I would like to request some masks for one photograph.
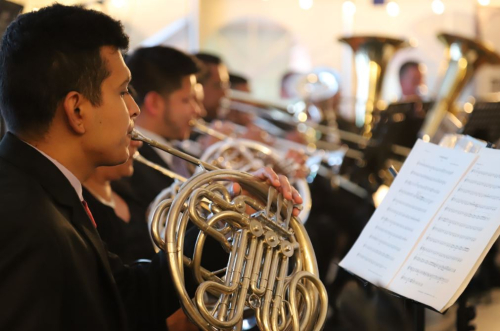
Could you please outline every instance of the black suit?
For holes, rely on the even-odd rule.
[[[134,175],[128,178],[124,178],[119,181],[113,183],[113,189],[129,204],[138,204],[144,209],[144,216],[149,205],[163,189],[167,188],[173,183],[173,179],[172,179],[142,163],[134,161]],[[164,168],[169,169],[169,167],[152,147],[146,144],[144,144],[139,150],[141,155],[148,160]]]
[[[177,302],[171,288],[166,288],[166,268],[164,256],[158,256],[150,266],[131,268],[124,265],[115,255],[108,253],[88,217],[74,189],[66,178],[53,163],[37,151],[8,132],[0,144],[0,330],[118,330],[137,329],[157,330],[166,328],[164,319],[177,307],[175,303],[167,312],[166,303]]]

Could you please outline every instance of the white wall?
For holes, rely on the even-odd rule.
[[[95,4],[87,7],[100,10],[117,19],[121,20],[124,25],[126,31],[130,37],[131,49],[136,47],[149,38],[155,36],[157,41],[163,41],[169,37],[173,37],[175,45],[185,50],[193,50],[198,48],[198,0],[107,0],[103,5]],[[24,12],[52,4],[55,0],[14,0],[14,2],[25,5]],[[87,3],[96,3],[96,1],[88,0],[58,0],[57,2],[69,5]],[[177,31],[173,31],[166,29],[170,24],[186,19],[186,24]],[[171,35],[165,34],[172,31]]]
[[[492,7],[500,8],[500,0],[492,0],[490,7],[479,8],[475,0],[443,0],[446,7],[444,15],[436,15],[431,10],[431,0],[398,0],[401,15],[394,17],[388,16],[384,6],[374,6],[371,0],[354,0],[358,9],[352,19],[342,14],[343,0],[315,0],[312,8],[308,10],[300,9],[298,0],[108,0],[105,5],[94,5],[99,9],[122,21],[131,39],[132,49],[145,42],[149,45],[160,43],[173,45],[187,51],[197,51],[199,39],[201,49],[221,53],[232,70],[248,75],[252,80],[255,93],[260,96],[275,97],[279,94],[279,77],[289,69],[306,71],[316,66],[329,66],[339,70],[343,83],[343,95],[353,95],[351,50],[337,41],[340,36],[351,35],[383,35],[416,40],[419,47],[401,50],[390,63],[386,77],[383,96],[388,100],[396,99],[400,93],[397,78],[397,71],[401,63],[408,59],[418,59],[428,66],[427,80],[430,94],[438,87],[439,69],[443,67],[444,46],[436,38],[437,32],[444,31],[474,37],[476,33],[475,25],[477,13],[482,17],[480,25],[483,38],[489,39],[500,50],[498,16]],[[477,94],[492,91],[493,86],[500,85],[492,83],[500,73],[495,70],[481,69],[476,78]],[[26,11],[49,4],[54,0],[11,0],[24,5]],[[66,4],[82,3],[82,0],[59,0]],[[464,95],[472,93],[470,88]]]
[[[430,96],[438,86],[439,71],[444,69],[444,45],[436,39],[437,32],[447,32],[475,38],[475,27],[477,8],[476,0],[443,0],[446,8],[443,15],[435,15],[431,9],[431,0],[398,0],[400,14],[396,17],[389,17],[384,6],[374,6],[372,0],[355,0],[357,10],[352,20],[343,16],[342,11],[343,0],[315,0],[312,8],[308,10],[299,9],[298,0],[200,0],[200,49],[221,53],[232,70],[248,74],[254,83],[255,91],[261,96],[278,96],[278,75],[271,79],[260,70],[256,70],[254,64],[259,63],[262,68],[270,49],[266,48],[256,50],[250,46],[245,47],[253,55],[242,60],[244,48],[236,42],[221,41],[221,32],[238,22],[246,22],[246,31],[241,24],[239,38],[246,38],[250,35],[259,35],[252,31],[261,27],[260,22],[272,23],[284,29],[283,35],[294,48],[303,60],[298,66],[288,50],[288,56],[280,55],[283,63],[273,64],[272,71],[284,71],[292,65],[302,67],[326,65],[337,69],[342,73],[344,95],[353,94],[349,89],[352,72],[351,63],[351,53],[348,46],[344,46],[335,40],[342,35],[383,35],[400,38],[413,39],[418,43],[418,47],[401,50],[390,63],[385,81],[383,95],[386,100],[392,100],[398,97],[400,93],[397,74],[400,64],[409,59],[416,59],[427,65],[427,80]],[[495,48],[500,49],[500,40],[498,40]],[[470,89],[463,94],[471,93]]]

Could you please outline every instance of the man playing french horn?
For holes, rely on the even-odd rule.
[[[131,78],[120,51],[128,48],[128,40],[120,23],[99,12],[56,4],[18,17],[8,28],[2,42],[0,57],[0,105],[9,130],[0,145],[0,202],[0,250],[2,258],[0,265],[0,330],[133,330],[166,330],[165,320],[170,313],[161,309],[167,301],[176,300],[170,282],[164,253],[157,255],[151,264],[133,267],[124,265],[117,256],[107,252],[96,231],[92,216],[81,196],[81,183],[99,166],[111,166],[126,162],[135,119],[140,111],[127,90]],[[294,203],[300,203],[301,199],[284,176],[278,176],[268,168],[255,173],[258,179],[266,181]]]

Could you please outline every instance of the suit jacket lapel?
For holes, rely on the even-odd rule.
[[[165,168],[170,169],[169,165],[167,164],[166,163],[154,149],[154,148],[146,144],[143,144],[139,149],[140,154],[145,158],[148,160]]]

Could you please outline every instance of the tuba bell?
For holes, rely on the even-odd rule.
[[[400,49],[409,45],[405,40],[384,37],[368,36],[341,37],[339,41],[345,43],[350,46],[353,52],[356,75],[357,75],[356,94],[355,111],[356,125],[360,127],[364,126],[363,133],[364,137],[371,137],[373,113],[380,99],[385,70],[392,56]]]
[[[172,278],[184,310],[191,320],[202,330],[241,330],[244,317],[249,311],[254,314],[258,327],[262,330],[321,330],[326,318],[328,300],[325,288],[319,279],[315,256],[311,243],[303,225],[292,214],[293,204],[286,200],[273,188],[254,179],[251,175],[235,170],[223,170],[185,154],[168,146],[162,145],[134,131],[131,137],[161,149],[207,170],[196,174],[179,188],[175,198],[162,201],[154,210],[152,231],[157,245],[166,253]],[[208,236],[217,242],[229,255],[228,263],[222,270],[212,271],[206,269],[201,265],[204,246]],[[184,256],[184,241],[189,222],[200,229],[192,257]],[[193,300],[186,287],[186,278],[192,274],[197,282]],[[232,194],[233,183],[239,183],[251,196]],[[165,215],[167,220],[164,235],[159,234],[157,226]]]
[[[447,52],[448,67],[443,80],[434,105],[427,115],[419,135],[424,139],[428,141],[439,142],[442,136],[438,131],[446,116],[449,116],[453,122],[459,121],[455,117],[456,111],[453,105],[465,86],[468,84],[475,73],[483,64],[500,64],[500,56],[490,47],[483,43],[460,36],[446,33],[442,33],[437,36],[447,47]]]

